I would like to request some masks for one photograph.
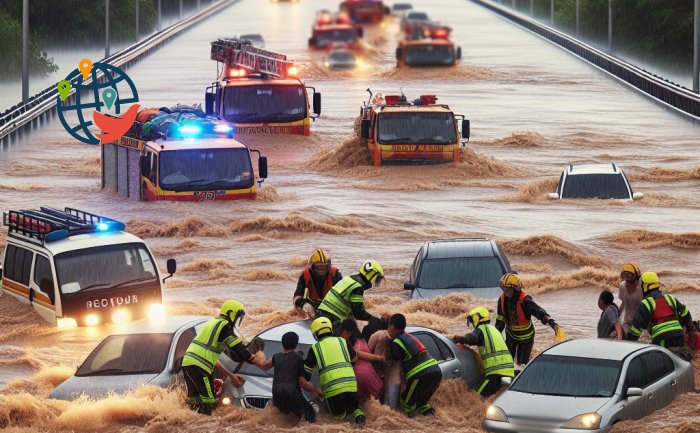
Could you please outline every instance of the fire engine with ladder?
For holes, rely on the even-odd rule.
[[[374,95],[367,89],[370,94],[368,101],[364,102],[361,112],[360,136],[367,146],[372,162],[376,166],[391,164],[434,164],[460,161],[460,133],[459,126],[461,122],[461,138],[468,142],[470,131],[470,121],[463,115],[455,114],[448,105],[437,103],[437,95],[422,95],[414,101],[409,101],[404,94],[398,95],[388,95],[378,92]]]
[[[217,81],[207,88],[205,96],[205,109],[208,114],[216,114],[222,119],[230,123],[234,134],[282,134],[309,135],[311,121],[316,119],[321,113],[321,95],[313,87],[307,86],[298,76],[299,72],[293,61],[287,59],[286,55],[252,46],[249,42],[221,38],[211,43],[211,59],[223,65]],[[309,90],[312,94],[310,105]]]

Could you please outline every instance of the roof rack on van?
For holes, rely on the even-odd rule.
[[[72,235],[101,232],[125,230],[125,224],[110,218],[67,207],[63,211],[48,207],[40,207],[39,210],[10,211],[3,213],[3,224],[8,227],[8,233],[24,236],[44,242],[50,242],[66,238]]]

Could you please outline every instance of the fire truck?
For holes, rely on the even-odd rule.
[[[431,164],[451,162],[460,162],[460,132],[458,119],[461,119],[461,137],[468,142],[470,131],[470,121],[463,115],[455,114],[448,105],[438,104],[436,95],[423,95],[412,103],[403,95],[385,95],[379,92],[374,96],[370,90],[370,96],[361,109],[360,136],[367,146],[373,165],[378,166],[389,164]]]
[[[363,36],[363,31],[362,27],[354,25],[346,14],[339,13],[334,16],[328,10],[321,10],[317,15],[312,30],[312,35],[308,41],[309,47],[322,49],[326,49],[332,46],[340,44],[350,49],[354,50],[359,48],[359,38]]]
[[[193,201],[197,202],[256,198],[258,185],[267,177],[267,158],[259,152],[232,138],[233,127],[225,122],[213,122],[208,119],[189,119],[170,124],[161,132],[154,132],[148,139],[138,132],[143,130],[143,124],[136,121],[128,133],[117,140],[102,145],[102,188],[116,192],[126,197],[149,201]],[[258,154],[258,181],[252,167],[250,152]]]
[[[259,48],[235,39],[219,39],[211,43],[211,59],[223,64],[218,80],[207,88],[205,96],[205,110],[207,114],[217,114],[221,119],[230,123],[233,128],[233,134],[249,133],[254,134],[282,134],[309,135],[311,121],[316,119],[321,113],[321,95],[312,87],[306,86],[298,76],[298,68],[285,55]],[[312,90],[312,111],[310,111],[308,90]]]
[[[455,47],[454,43],[449,39],[451,28],[437,23],[430,22],[416,25],[412,33],[404,39],[400,41],[396,51],[397,67],[399,68],[407,66],[414,67],[447,66],[454,66],[462,57],[461,47]]]
[[[382,0],[346,0],[340,4],[339,9],[341,12],[345,13],[356,23],[379,23],[383,21],[384,15],[389,15],[391,11],[389,7],[383,5]]]

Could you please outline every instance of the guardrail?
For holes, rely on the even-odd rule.
[[[140,41],[100,61],[119,67],[126,67],[132,63],[149,54],[163,44],[187,29],[232,4],[239,2],[241,0],[220,0],[199,12],[147,37]],[[21,135],[23,130],[46,119],[50,112],[55,112],[58,95],[57,87],[54,85],[29,98],[27,102],[18,104],[10,108],[0,115],[0,146],[13,139],[15,135]],[[74,98],[75,89],[72,89],[70,98]],[[72,81],[73,85],[77,83],[77,77]],[[103,78],[100,73],[98,73],[98,78]]]
[[[559,31],[535,21],[526,16],[494,3],[488,0],[470,0],[504,17],[578,56],[603,71],[660,102],[696,120],[700,120],[700,95],[695,93],[688,89],[622,60],[615,58]]]

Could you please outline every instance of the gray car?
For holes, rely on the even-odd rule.
[[[203,316],[170,316],[161,321],[141,320],[106,337],[90,354],[75,373],[51,392],[49,398],[65,400],[74,400],[83,394],[93,397],[102,397],[112,393],[125,393],[145,384],[167,388],[181,382],[180,366],[185,352],[198,331],[211,317]],[[228,365],[234,365],[231,360],[222,354],[222,362]]]
[[[432,329],[423,327],[407,327],[406,331],[417,337],[431,354],[438,362],[442,372],[443,379],[462,378],[467,385],[473,388],[480,382],[481,374],[473,353],[457,348],[455,344],[440,333]],[[242,388],[234,388],[227,384],[224,388],[225,397],[232,398],[232,402],[249,408],[263,409],[272,397],[272,382],[274,370],[263,372],[257,367],[247,363],[241,365],[238,372],[246,381]],[[305,358],[311,345],[315,342],[310,330],[311,320],[294,322],[277,326],[261,332],[258,336],[264,340],[266,357],[270,357],[276,353],[282,352],[281,338],[287,332],[295,332],[299,337],[298,351]],[[318,386],[318,378],[316,373],[311,381]],[[311,400],[312,396],[306,395]]]
[[[678,394],[695,391],[692,366],[668,350],[657,346],[634,342],[598,339],[567,340],[545,351],[532,361],[515,379],[506,391],[487,409],[483,427],[488,432],[552,433],[607,432],[612,429],[612,425],[622,420],[639,419],[671,403]]]
[[[478,298],[494,298],[500,295],[502,291],[499,286],[500,279],[506,272],[513,272],[505,254],[495,241],[484,238],[458,238],[431,241],[424,244],[417,254],[409,271],[409,279],[404,284],[404,289],[411,290],[410,299],[430,298],[447,295],[451,293],[466,293]]]

